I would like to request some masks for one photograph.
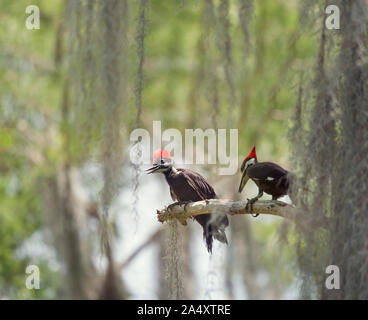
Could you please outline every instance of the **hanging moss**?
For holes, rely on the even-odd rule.
[[[137,129],[140,125],[140,120],[142,108],[142,96],[144,75],[143,74],[143,67],[145,58],[144,43],[146,34],[147,22],[147,13],[149,4],[148,0],[139,0],[138,18],[138,22],[136,32],[136,50],[138,61],[136,79],[134,93],[135,91],[135,102],[137,110],[136,125]]]
[[[112,199],[116,194],[119,187],[119,173],[123,144],[120,130],[121,130],[122,113],[124,106],[121,102],[123,95],[126,81],[122,61],[127,59],[127,54],[121,55],[126,47],[126,25],[123,23],[127,21],[126,12],[126,1],[103,1],[99,3],[101,7],[100,11],[105,41],[103,55],[103,68],[104,100],[105,104],[104,121],[101,134],[101,152],[103,168],[104,184],[102,191],[102,203],[104,210],[108,209]]]
[[[205,93],[206,99],[212,110],[211,115],[213,127],[216,128],[218,127],[219,107],[218,83],[217,60],[214,54],[214,48],[213,40],[215,36],[215,31],[214,27],[216,23],[216,19],[214,6],[212,0],[206,0],[204,3],[203,15],[202,20],[202,37],[204,49],[204,67],[205,77],[204,75]]]
[[[366,196],[368,189],[367,177],[368,169],[368,121],[367,104],[368,100],[367,85],[367,54],[366,50],[367,40],[366,26],[368,20],[366,2],[362,0],[358,1],[341,1],[339,5],[341,10],[341,30],[342,38],[338,66],[341,71],[340,94],[340,105],[339,120],[341,124],[339,130],[341,134],[336,156],[336,168],[333,175],[333,189],[334,187],[332,210],[331,240],[333,244],[332,254],[334,263],[339,266],[342,274],[342,289],[337,292],[324,292],[327,297],[346,299],[368,299],[368,290],[366,284],[368,280],[368,267],[365,252],[368,244],[367,240],[368,222],[368,203]]]
[[[220,2],[217,10],[218,16],[218,20],[216,34],[216,43],[219,50],[221,54],[221,61],[223,66],[225,78],[229,88],[229,100],[227,114],[228,115],[227,122],[228,127],[233,123],[234,110],[236,103],[236,91],[233,77],[234,71],[233,67],[232,50],[230,32],[229,9],[229,0],[220,0]]]
[[[103,239],[105,242],[109,238],[108,221],[109,208],[113,199],[117,195],[121,185],[121,164],[124,146],[121,132],[122,126],[122,119],[126,105],[128,48],[127,35],[128,28],[127,1],[99,1],[98,7],[102,37],[102,53],[101,61],[103,66],[101,75],[102,83],[102,90],[101,94],[104,108],[101,132],[101,160],[103,172],[103,179],[104,183],[101,192],[101,201],[103,213],[103,217],[101,222]]]
[[[168,290],[168,299],[183,299],[183,294],[182,271],[181,266],[183,265],[181,261],[181,249],[180,238],[178,232],[178,226],[176,220],[172,220],[168,222],[169,229],[168,232],[169,232],[166,256],[165,255],[166,265],[166,270]]]
[[[250,35],[249,28],[250,20],[251,20],[254,8],[254,0],[239,0],[239,7],[238,12],[239,22],[241,29],[243,33],[244,43],[244,48],[243,52],[245,56],[246,55],[249,49],[250,45]]]
[[[327,173],[334,158],[335,130],[335,114],[331,111],[336,107],[334,104],[336,91],[327,71],[326,60],[326,49],[327,41],[324,20],[320,18],[321,24],[320,50],[318,54],[314,80],[308,88],[312,99],[308,100],[302,110],[302,100],[303,90],[300,86],[294,124],[292,141],[294,145],[293,160],[295,171],[300,173],[298,181],[294,181],[293,200],[297,206],[306,212],[306,217],[303,221],[303,229],[298,230],[300,236],[297,252],[300,269],[304,280],[301,294],[303,298],[311,297],[323,281],[323,270],[329,265],[330,257],[328,246],[328,230],[318,229],[321,219],[329,216],[331,189],[331,181]]]
[[[143,69],[145,58],[145,49],[144,45],[148,20],[147,17],[147,13],[149,9],[149,0],[140,0],[138,10],[138,21],[137,23],[135,40],[136,40],[137,67],[134,91],[135,95],[136,117],[135,124],[135,128],[139,128],[141,124],[142,103],[142,96],[144,84],[144,76]],[[139,216],[138,211],[138,207],[139,197],[138,193],[139,183],[139,177],[141,173],[140,166],[138,162],[142,154],[142,148],[140,142],[136,141],[133,147],[134,157],[135,160],[132,166],[133,168],[133,196],[132,211],[134,215],[136,223],[137,225]]]
[[[80,92],[83,103],[82,112],[86,112],[86,115],[81,115],[83,120],[83,125],[80,127],[84,129],[81,133],[83,143],[82,147],[85,154],[89,152],[88,147],[93,146],[93,142],[97,139],[101,129],[100,116],[102,115],[102,111],[98,107],[100,102],[99,99],[94,92],[98,92],[99,86],[99,81],[97,75],[100,70],[99,64],[93,63],[98,60],[100,51],[99,47],[95,38],[98,33],[96,21],[99,21],[97,15],[97,9],[96,0],[88,1],[85,7],[86,26],[84,46],[80,54],[83,58],[83,62],[81,66],[82,87]]]
[[[70,117],[73,124],[73,131],[78,139],[74,139],[74,146],[71,146],[71,153],[76,160],[88,159],[93,151],[101,163],[103,175],[103,187],[101,191],[102,221],[101,220],[103,238],[107,238],[107,220],[109,208],[113,199],[117,194],[121,185],[121,177],[120,168],[122,159],[124,144],[121,131],[123,126],[122,121],[127,102],[129,45],[128,44],[128,1],[113,0],[109,1],[97,0],[93,1],[67,1],[66,17],[68,17],[69,55],[68,77],[71,90],[71,98],[73,109]]]
[[[367,58],[365,50],[366,38],[367,11],[363,1],[341,1],[335,4],[345,13],[341,16],[341,30],[336,33],[325,29],[324,20],[322,23],[319,54],[317,59],[314,79],[308,90],[311,97],[301,111],[301,97],[297,106],[292,138],[294,167],[298,175],[294,188],[299,189],[295,200],[296,204],[305,211],[303,218],[304,230],[299,230],[298,260],[304,279],[302,296],[309,297],[314,295],[320,298],[357,299],[368,299],[368,291],[364,284],[368,278],[368,268],[363,253],[367,245],[366,236],[368,229],[368,202],[364,199],[368,186],[366,179],[367,167],[368,143],[368,116],[366,107],[368,99],[366,86],[367,74],[366,66],[363,62]],[[341,290],[329,290],[325,287],[326,267],[331,264],[339,266]],[[327,227],[320,227],[322,219],[328,219]],[[338,47],[332,39],[337,36],[339,41]],[[327,50],[328,46],[338,50]]]

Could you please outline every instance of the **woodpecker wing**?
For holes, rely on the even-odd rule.
[[[212,253],[212,247],[213,237],[219,241],[225,243],[227,243],[225,228],[230,224],[226,215],[221,215],[204,214],[193,217],[203,228],[203,234],[206,241],[207,248],[210,253]],[[198,173],[188,169],[177,169],[179,175],[184,178],[185,182],[197,196],[198,198],[203,200],[208,199],[213,199],[217,197],[215,192],[211,185]]]
[[[170,188],[170,194],[173,201],[178,201],[177,195],[175,194],[171,187]]]
[[[247,174],[249,178],[256,180],[273,180],[273,179],[277,180],[288,173],[289,172],[276,164],[271,162],[259,162],[247,168]]]
[[[183,175],[190,186],[197,194],[202,200],[208,199],[212,199],[216,198],[216,194],[214,190],[210,184],[198,173],[188,169],[177,169],[180,173],[181,174]]]

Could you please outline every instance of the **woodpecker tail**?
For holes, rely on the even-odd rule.
[[[210,230],[211,228],[209,224],[208,226],[204,228],[203,234],[203,238],[204,238],[206,242],[206,246],[209,253],[212,254],[212,251],[213,237]]]
[[[227,237],[226,238],[225,228],[230,224],[226,215],[216,215],[216,216],[209,214],[205,214],[203,215],[199,215],[194,218],[202,225],[203,229],[203,236],[206,242],[208,252],[212,254],[212,250],[213,238],[223,243],[228,244]]]
[[[214,238],[219,241],[225,244],[228,244],[227,238],[224,228],[218,228],[213,231],[212,230]]]

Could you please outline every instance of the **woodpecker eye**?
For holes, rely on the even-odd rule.
[[[164,164],[164,160],[162,158],[161,160],[161,164]]]
[[[249,159],[247,163],[247,167],[251,166],[251,165],[255,164],[255,160],[256,159],[252,158],[250,159]]]

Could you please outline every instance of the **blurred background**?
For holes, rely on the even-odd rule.
[[[189,221],[188,226],[159,224],[155,212],[172,202],[164,176],[144,174],[145,166],[130,163],[131,146],[130,134],[136,127],[152,131],[153,120],[161,120],[162,129],[213,128],[238,129],[239,164],[256,144],[259,161],[273,161],[288,169],[298,168],[290,159],[292,145],[304,146],[297,136],[298,111],[303,95],[312,102],[316,95],[312,89],[305,93],[313,81],[321,48],[321,32],[325,5],[324,1],[271,0],[201,0],[118,0],[52,0],[3,0],[0,13],[0,199],[0,299],[166,299],[170,298],[207,299],[300,299],[303,280],[298,251],[301,247],[298,234],[291,223],[278,217],[233,216],[228,231],[229,246],[215,242],[212,256],[207,253],[199,224]],[[257,187],[250,181],[243,194],[237,192],[241,172],[228,176],[217,175],[218,165],[187,166],[201,173],[213,185],[219,198],[239,200],[257,195]],[[29,290],[25,285],[27,265],[37,265],[40,270],[40,290]],[[40,29],[26,29],[26,6],[33,4],[40,8]],[[311,290],[304,297],[315,298],[320,296]],[[106,250],[101,249],[107,238],[109,244]],[[333,55],[336,43],[329,46]]]

